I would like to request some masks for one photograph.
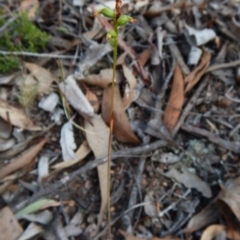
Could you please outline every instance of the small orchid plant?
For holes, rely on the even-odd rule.
[[[111,149],[112,137],[114,121],[114,116],[113,112],[114,104],[114,86],[116,74],[117,55],[118,39],[119,28],[129,23],[132,23],[136,21],[136,20],[131,17],[127,15],[121,15],[120,10],[122,4],[122,0],[116,0],[115,10],[106,7],[98,11],[94,14],[95,16],[102,15],[113,20],[113,30],[109,31],[107,34],[106,38],[109,42],[111,45],[113,49],[113,70],[111,88],[112,88],[111,93],[111,98],[110,119],[110,130],[108,148],[108,187],[107,185],[108,191],[108,238],[111,239],[111,217],[110,210],[111,204],[110,185],[111,177],[110,179],[111,155]]]

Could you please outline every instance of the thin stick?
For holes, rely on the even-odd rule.
[[[240,60],[236,60],[228,63],[224,63],[214,64],[208,67],[208,70],[207,68],[206,73],[214,71],[219,69],[228,68],[234,67],[240,65]]]
[[[18,52],[12,51],[8,51],[0,50],[0,54],[2,55],[6,55],[23,56],[37,57],[48,58],[56,58],[60,59],[58,58],[65,59],[74,59],[74,56],[70,55],[59,55],[56,53],[49,54],[45,53],[34,53],[22,51]],[[78,59],[80,59],[80,57],[75,57]]]

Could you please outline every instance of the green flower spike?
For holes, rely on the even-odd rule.
[[[109,8],[104,8],[100,10],[95,13],[94,16],[97,16],[101,14],[106,17],[113,19],[114,19],[116,15],[115,11],[114,11]]]
[[[117,25],[118,27],[126,25],[126,24],[135,22],[136,20],[127,15],[123,15],[119,17],[117,21]]]

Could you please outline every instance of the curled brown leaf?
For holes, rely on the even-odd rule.
[[[173,83],[171,92],[170,97],[168,101],[167,107],[166,107],[163,121],[165,123],[169,130],[172,130],[176,124],[178,120],[181,113],[182,108],[184,101],[184,85],[183,76],[178,64],[176,64],[174,75]]]
[[[9,174],[29,164],[34,158],[41,150],[45,144],[48,140],[49,139],[45,138],[42,140],[37,144],[28,150],[22,153],[23,154],[12,162],[8,164],[0,169],[0,180],[2,179]]]
[[[184,80],[186,86],[185,87],[185,93],[189,92],[199,81],[201,78],[205,73],[209,65],[211,59],[211,55],[208,51],[204,50],[202,55],[201,60],[199,64]]]
[[[4,100],[0,99],[0,117],[2,117],[5,121],[9,122],[13,125],[22,129],[31,129],[34,127],[33,124],[32,120],[28,118],[28,116],[21,110],[10,105],[6,102]]]
[[[120,141],[124,143],[126,143],[139,144],[140,142],[136,135],[135,134],[132,130],[126,113],[124,107],[120,93],[119,87],[120,86],[116,84],[114,88],[114,108],[113,112],[114,118],[114,122],[113,133],[116,138]],[[109,125],[110,121],[111,111],[111,97],[112,91],[111,86],[108,87],[104,89],[102,104],[102,116],[105,122]]]

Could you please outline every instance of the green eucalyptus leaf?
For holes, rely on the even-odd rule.
[[[24,215],[36,212],[37,211],[41,210],[47,207],[58,206],[59,206],[60,203],[54,200],[50,199],[43,198],[36,201],[19,211],[15,214],[16,218],[21,219]]]

